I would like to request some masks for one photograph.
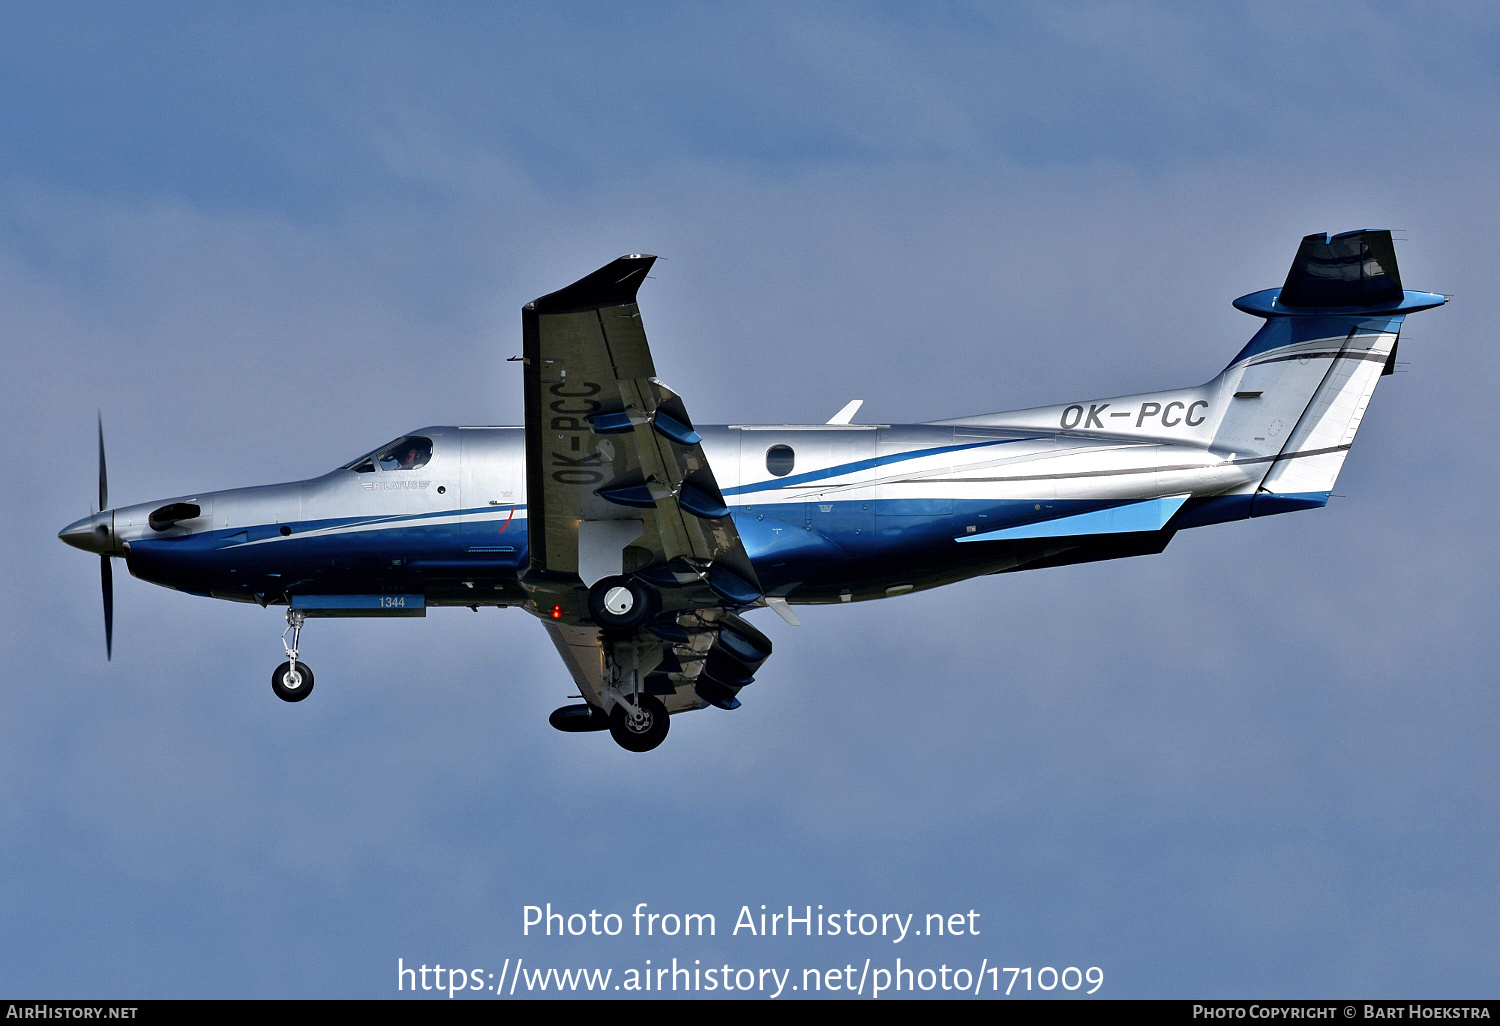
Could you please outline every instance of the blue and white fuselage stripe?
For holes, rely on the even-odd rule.
[[[1201,386],[916,425],[735,426],[699,428],[705,453],[765,590],[794,602],[873,597],[1048,559],[1064,540],[1075,548],[1123,543],[1116,539],[1324,504],[1380,372],[1387,365],[1403,316],[1272,317],[1219,376]],[[290,579],[302,593],[346,589],[355,578],[384,589],[425,593],[432,604],[521,601],[515,580],[527,561],[528,520],[522,431],[514,428],[428,428],[419,433],[433,440],[432,458],[420,471],[343,469],[306,482],[182,498],[202,507],[202,516],[157,533],[148,527],[146,505],[113,510],[115,536],[138,576],[194,592],[255,601],[286,590]],[[778,476],[767,469],[773,448],[792,464]]]
[[[848,602],[903,594],[981,575],[1157,553],[1180,529],[1325,505],[1381,376],[1392,372],[1404,316],[1442,304],[1446,297],[1402,290],[1390,231],[1305,236],[1283,286],[1240,298],[1234,305],[1265,322],[1222,372],[1203,385],[912,425],[852,424],[860,399],[847,404],[827,424],[695,426],[683,399],[658,377],[634,296],[656,257],[630,254],[522,308],[524,428],[422,428],[315,479],[108,509],[101,424],[99,513],[63,528],[62,541],[100,556],[108,653],[113,608],[111,557],[124,556],[133,575],[176,589],[225,599],[287,606],[287,660],[272,673],[277,697],[301,702],[314,683],[296,648],[306,617],[425,615],[429,606],[519,606],[543,621],[584,703],[556,710],[551,725],[570,733],[605,729],[630,752],[649,751],[665,737],[672,713],[712,706],[731,710],[773,649],[771,640],[739,614],[761,604],[796,625],[789,603]]]

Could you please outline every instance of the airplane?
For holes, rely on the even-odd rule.
[[[112,655],[113,559],[122,557],[134,577],[190,594],[286,608],[285,655],[272,677],[273,693],[289,703],[306,699],[315,680],[298,647],[306,619],[341,616],[423,616],[432,607],[516,606],[541,620],[584,699],[551,713],[551,726],[568,733],[606,730],[628,752],[652,751],[667,737],[671,715],[710,706],[732,711],[773,648],[744,614],[765,607],[797,626],[794,607],[892,597],[984,575],[1160,553],[1179,530],[1325,506],[1379,379],[1393,372],[1404,317],[1446,303],[1445,295],[1403,290],[1389,230],[1305,236],[1283,284],[1233,301],[1264,323],[1219,376],[1193,387],[907,425],[854,423],[857,399],[824,424],[695,426],[682,399],[658,377],[635,297],[656,257],[630,254],[522,308],[525,426],[420,428],[311,480],[198,494],[114,508],[108,502],[102,418],[99,427],[99,511],[62,529],[62,541],[100,556],[107,656]]]

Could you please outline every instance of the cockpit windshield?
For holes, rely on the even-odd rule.
[[[414,470],[425,466],[431,458],[433,442],[429,437],[405,436],[374,452],[361,457],[342,468],[352,470],[358,473],[370,473],[380,471]]]

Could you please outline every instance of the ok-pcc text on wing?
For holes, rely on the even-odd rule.
[[[680,936],[719,936],[721,929],[731,937],[882,937],[898,944],[912,936],[979,936],[981,932],[977,910],[913,913],[825,909],[824,904],[775,907],[742,905],[737,914],[721,916],[711,912],[658,911],[645,902],[637,903],[632,913],[556,910],[550,902],[540,905],[526,905],[522,907],[523,936],[570,937],[591,936],[675,937]]]

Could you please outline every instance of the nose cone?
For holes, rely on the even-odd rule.
[[[59,538],[66,543],[82,550],[103,555],[113,554],[114,542],[112,535],[113,511],[104,511],[69,525],[59,532]]]

